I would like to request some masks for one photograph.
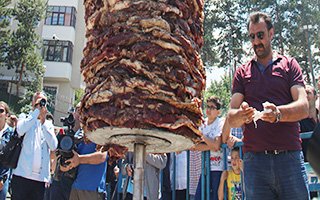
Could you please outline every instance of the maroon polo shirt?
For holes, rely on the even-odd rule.
[[[301,70],[299,65],[295,59],[289,58],[284,56],[278,55],[276,59],[265,68],[264,72],[260,72],[257,61],[253,60],[238,68],[234,76],[232,94],[239,93],[244,94],[244,100],[252,107],[260,111],[264,110],[262,104],[267,101],[276,105],[284,105],[293,101],[290,91],[290,88],[295,85],[300,85],[304,86],[304,83]],[[255,128],[254,123],[246,124],[245,127],[243,142],[244,142],[244,152],[261,152],[265,150],[301,150],[301,141],[299,137],[299,126],[298,122],[288,122],[270,123],[259,120],[257,122],[257,128]]]

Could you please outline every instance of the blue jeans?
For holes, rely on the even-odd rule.
[[[5,182],[1,191],[0,192],[0,200],[6,200],[6,197],[9,186],[9,180],[10,182],[9,177]]]
[[[244,180],[246,200],[284,200],[306,200],[310,199],[306,171],[304,163],[303,155],[301,151],[290,151],[277,155],[273,155],[261,153],[255,153],[249,152],[245,153],[243,158],[244,164]]]
[[[218,200],[218,188],[220,183],[220,179],[221,177],[222,171],[210,171],[210,188],[209,186],[210,192],[210,200]],[[201,200],[201,189],[202,191],[201,184],[201,174],[199,180],[197,187],[195,197],[194,199],[197,200]]]

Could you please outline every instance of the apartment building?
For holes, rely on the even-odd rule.
[[[41,33],[44,44],[43,50],[41,51],[46,69],[43,86],[45,91],[53,97],[52,101],[55,106],[53,112],[56,122],[60,121],[60,117],[65,116],[67,112],[74,103],[75,90],[81,87],[82,81],[80,70],[80,64],[82,57],[82,51],[85,43],[84,7],[81,0],[49,0],[48,4],[46,17],[42,24]]]
[[[75,95],[75,90],[80,89],[83,83],[80,72],[80,64],[82,57],[82,53],[85,43],[85,34],[84,11],[83,1],[77,0],[49,0],[45,19],[41,21],[36,31],[42,36],[44,46],[43,49],[39,49],[39,52],[42,56],[46,70],[43,80],[43,90],[50,95],[52,103],[51,110],[54,116],[56,125],[62,125],[60,122],[60,118],[66,116],[69,109],[73,106]],[[2,91],[6,90],[9,95],[9,100],[17,93],[13,83],[9,82],[16,79],[17,74],[12,70],[7,70],[4,68],[0,68],[0,86]],[[22,96],[25,90],[22,86],[20,91],[19,89],[19,96]],[[12,24],[11,28],[15,29],[15,24]]]

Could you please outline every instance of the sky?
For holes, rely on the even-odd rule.
[[[207,69],[206,72],[206,77],[207,75],[206,84],[206,89],[210,86],[212,81],[219,81],[223,78],[220,78],[225,74],[225,70],[224,68],[212,67],[212,70],[210,70],[210,73]]]

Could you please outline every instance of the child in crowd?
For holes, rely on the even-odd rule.
[[[224,198],[224,190],[225,180],[227,183],[227,188],[226,186],[227,192],[227,199],[230,200],[241,200],[242,198],[242,188],[241,179],[242,161],[240,158],[239,148],[237,147],[236,147],[231,150],[231,170],[225,171],[223,172],[221,176],[220,183],[218,191],[219,200],[223,200]]]
[[[190,150],[205,151],[210,150],[210,187],[210,200],[218,200],[218,189],[221,175],[224,168],[223,155],[221,148],[220,150],[221,140],[222,128],[224,123],[224,119],[219,118],[221,105],[220,100],[216,97],[212,96],[207,99],[206,112],[207,117],[204,123],[200,128],[200,129],[203,134],[202,138],[204,142],[196,145]],[[201,190],[204,188],[201,188],[201,178],[200,176],[196,191],[195,200],[201,200]]]

